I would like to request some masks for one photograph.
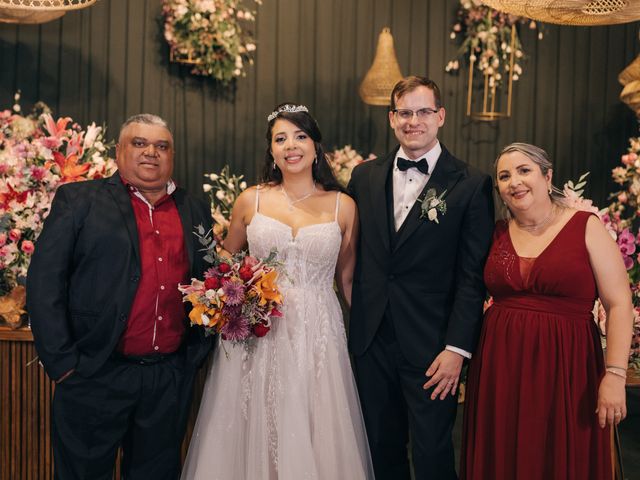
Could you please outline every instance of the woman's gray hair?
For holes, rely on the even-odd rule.
[[[130,124],[137,123],[160,126],[166,128],[171,134],[171,131],[166,121],[157,115],[146,113],[134,115],[128,118],[122,125],[119,132],[119,142],[123,132]]]

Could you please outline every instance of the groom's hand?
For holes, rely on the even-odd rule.
[[[431,395],[431,399],[434,400],[439,396],[440,400],[444,400],[448,394],[455,395],[457,390],[458,382],[463,363],[463,356],[457,353],[447,350],[443,350],[434,360],[426,372],[426,377],[431,377],[423,387],[426,390],[436,385]]]

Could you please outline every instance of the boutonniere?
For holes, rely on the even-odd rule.
[[[438,214],[445,215],[447,208],[446,203],[443,198],[446,193],[446,189],[439,195],[436,194],[436,190],[433,188],[428,189],[424,198],[421,202],[421,213],[420,218],[426,218],[430,221],[434,221],[435,223],[439,223]]]

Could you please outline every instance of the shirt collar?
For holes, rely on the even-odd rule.
[[[121,180],[129,192],[139,198],[151,207],[153,207],[140,192],[136,187],[123,177],[120,175]],[[177,187],[175,182],[170,178],[166,185],[166,196],[169,196],[176,191]]]
[[[411,161],[418,161],[423,158],[426,159],[429,166],[429,172],[433,172],[436,164],[442,152],[442,147],[440,143],[436,140],[434,147],[425,154],[419,158],[415,160],[411,160],[406,154],[401,145],[394,159],[394,169],[397,169],[397,158],[400,157],[405,158]]]

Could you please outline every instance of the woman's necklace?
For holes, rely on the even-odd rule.
[[[555,206],[553,203],[549,212],[546,217],[539,222],[531,224],[523,224],[515,218],[514,219],[519,228],[528,232],[535,232],[541,229],[550,223],[550,222],[554,216],[555,212]]]
[[[282,183],[281,185],[280,185],[282,193],[283,193],[288,203],[289,207],[289,211],[292,211],[295,204],[300,202],[308,198],[315,193],[316,189],[316,185],[314,180],[312,189],[310,192],[304,195],[297,199],[293,200],[291,198],[287,193]]]

